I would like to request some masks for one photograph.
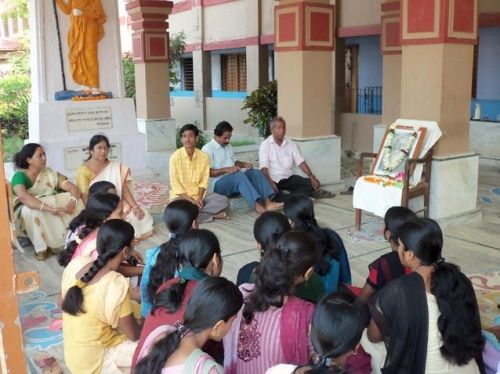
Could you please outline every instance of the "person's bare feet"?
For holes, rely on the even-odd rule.
[[[227,219],[228,216],[226,212],[224,211],[222,211],[218,213],[214,215],[213,214],[213,219]]]
[[[264,206],[257,202],[255,202],[254,207],[255,212],[259,214],[259,215],[263,213],[267,210]]]
[[[266,201],[265,207],[267,211],[274,211],[279,210],[283,208],[284,203],[280,203],[269,201],[267,203]]]

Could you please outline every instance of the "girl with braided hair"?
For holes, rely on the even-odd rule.
[[[260,259],[272,248],[275,247],[281,236],[292,229],[288,218],[282,213],[272,211],[268,211],[260,215],[255,221],[253,230],[256,246],[260,253]],[[324,295],[325,291],[322,280],[318,274],[313,273],[308,280],[298,285],[294,290],[294,295],[304,300],[314,303],[318,302]],[[243,266],[238,272],[236,285],[239,286],[245,283],[254,283],[255,279],[255,270],[259,264],[257,260]]]
[[[186,200],[180,199],[171,202],[166,208],[164,214],[164,222],[170,234],[169,240],[159,246],[146,251],[144,271],[141,280],[141,314],[144,319],[150,313],[152,306],[152,301],[160,285],[166,281],[173,278],[176,270],[178,254],[178,247],[182,236],[192,229],[197,227],[196,218],[198,215],[199,210],[196,205]]]
[[[201,374],[223,374],[223,368],[211,357],[200,349],[209,339],[219,341],[227,334],[237,313],[243,304],[243,297],[237,287],[231,282],[224,278],[216,277],[207,277],[199,282],[187,305],[181,321],[177,321],[172,325],[160,325],[151,334],[146,345],[141,349],[140,360],[135,368],[135,374],[173,374],[178,373]]]
[[[351,285],[351,273],[347,253],[341,237],[334,230],[326,228],[321,228],[318,224],[315,217],[313,201],[309,197],[302,195],[296,195],[291,197],[284,203],[284,213],[291,222],[293,231],[306,232],[310,234],[315,240],[319,248],[321,255],[319,261],[314,265],[315,273],[319,275],[326,293],[336,292],[340,284]]]
[[[84,210],[69,223],[69,231],[64,250],[58,255],[58,263],[65,268],[73,257],[83,255],[90,256],[95,249],[95,243],[99,226],[109,219],[120,219],[121,215],[122,205],[119,197],[115,194],[102,192],[90,195]]]
[[[268,368],[281,363],[307,364],[312,350],[309,343],[308,330],[315,305],[292,295],[296,286],[310,278],[314,265],[319,259],[320,254],[314,239],[304,232],[287,232],[279,239],[275,248],[268,250],[255,271],[255,284],[244,284],[239,287],[245,299],[245,304],[238,314],[231,330],[224,340],[224,366],[226,374],[247,374],[264,373]]]
[[[83,256],[73,259],[64,270],[61,285],[63,300],[62,306],[63,316],[63,331],[65,363],[72,373],[82,373],[121,372],[130,368],[131,360],[139,334],[139,327],[133,315],[129,292],[129,281],[117,271],[122,261],[128,258],[132,249],[132,242],[134,238],[134,228],[123,220],[113,219],[102,224],[97,235],[97,246],[98,256],[96,260]]]
[[[193,229],[184,234],[179,244],[176,266],[177,272],[176,276],[163,282],[158,288],[154,298],[151,311],[145,319],[139,342],[132,361],[133,368],[137,362],[140,351],[152,332],[158,327],[164,325],[173,325],[177,321],[182,319],[188,303],[199,281],[207,277],[221,276],[222,268],[222,261],[220,245],[216,235],[207,229]],[[217,360],[222,361],[223,348],[220,342],[209,341],[202,349]]]

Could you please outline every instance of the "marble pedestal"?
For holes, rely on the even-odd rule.
[[[146,151],[174,151],[176,148],[176,123],[175,119],[138,119],[137,120],[138,131],[145,135],[146,143]]]
[[[291,138],[298,145],[305,160],[322,185],[334,185],[340,183],[341,159],[341,137],[334,135],[327,136],[306,138]],[[304,175],[298,168],[296,173],[299,174]]]
[[[430,203],[430,217],[439,220],[455,217],[462,215],[466,215],[476,211],[478,184],[479,156],[473,152],[467,154],[450,156],[448,157],[434,157],[432,163]]]
[[[105,134],[114,146],[111,155],[112,159],[122,162],[131,168],[133,175],[146,174],[146,157],[145,136],[138,133],[134,105],[132,99],[117,98],[113,99],[86,101],[58,101],[34,103],[29,104],[29,142],[39,143],[44,147],[47,154],[48,164],[53,169],[73,178],[79,165],[87,158],[86,149],[92,136],[98,133]]]

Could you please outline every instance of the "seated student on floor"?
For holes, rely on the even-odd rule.
[[[315,353],[312,360],[313,364],[300,367],[293,365],[280,364],[267,370],[266,374],[290,374],[294,373],[301,374],[337,373],[360,374],[371,374],[371,368],[370,357],[365,354],[364,359],[360,360],[356,357],[362,349],[360,343],[363,331],[366,327],[368,312],[365,307],[360,304],[353,303],[353,297],[345,294],[334,293],[324,297],[316,306],[313,316],[310,333],[311,340]]]
[[[285,202],[284,209],[284,213],[291,222],[293,231],[305,232],[310,234],[316,241],[321,253],[321,257],[319,261],[315,266],[315,273],[320,276],[326,293],[336,292],[339,284],[351,285],[351,273],[347,254],[342,240],[338,234],[332,229],[324,229],[319,227],[315,218],[313,201],[309,197],[297,195],[291,197]]]
[[[216,277],[209,277],[200,281],[196,287],[186,307],[182,317],[182,322],[178,321],[175,325],[160,325],[152,333],[141,353],[139,362],[135,368],[135,374],[175,374],[179,373],[202,374],[223,374],[223,367],[201,349],[206,344],[208,340],[221,341],[230,329],[234,319],[243,304],[243,297],[237,287],[231,282],[224,278]]]
[[[202,229],[194,229],[184,234],[178,248],[178,254],[175,268],[178,272],[176,277],[165,281],[158,289],[154,299],[151,313],[146,316],[139,343],[133,357],[133,367],[137,363],[140,352],[148,337],[158,326],[167,325],[174,325],[176,321],[181,320],[187,304],[200,280],[209,277],[220,276],[222,269],[222,261],[220,245],[218,239],[211,231]],[[221,344],[209,341],[204,350],[217,360],[221,360],[222,352]]]
[[[257,248],[260,252],[261,259],[270,249],[274,247],[283,234],[292,230],[288,219],[282,213],[274,212],[266,212],[257,218],[254,225],[254,236]],[[317,274],[313,272],[308,280],[299,284],[294,290],[294,295],[304,300],[316,303],[325,293],[324,287],[321,279]],[[259,264],[257,260],[243,266],[238,272],[236,284],[239,286],[245,283],[254,283],[255,279],[255,270]]]
[[[196,218],[199,211],[196,205],[186,200],[179,199],[174,201],[167,205],[164,214],[164,222],[169,232],[169,240],[161,245],[146,251],[146,257],[144,271],[141,280],[141,314],[143,318],[147,317],[151,310],[153,300],[159,287],[168,280],[174,278],[176,269],[179,243],[184,234],[192,229],[197,228]]]
[[[372,361],[372,366],[382,364],[384,373],[423,373],[460,374],[479,373],[482,368],[481,354],[484,346],[484,340],[481,334],[480,316],[476,298],[471,282],[456,265],[446,262],[442,255],[443,236],[439,225],[433,220],[426,218],[420,218],[403,224],[398,231],[399,239],[398,253],[402,264],[413,271],[409,274],[393,280],[371,298],[369,304],[372,317],[367,333],[370,342],[363,340],[363,346],[374,358],[378,354],[379,358]],[[385,348],[382,343],[368,344],[385,341]]]
[[[103,193],[97,192],[89,195],[85,209],[76,217],[70,222],[68,237],[74,238],[66,244],[65,248],[58,257],[58,262],[61,266],[65,267],[71,260],[81,256],[90,258],[94,260],[98,258],[98,251],[96,245],[99,228],[105,222],[112,219],[122,219],[122,206],[121,201],[118,196],[112,193]],[[135,250],[131,250],[131,255],[129,259],[120,266],[118,271],[127,277],[141,276],[143,270],[143,266],[130,266],[127,264],[131,261],[139,264],[143,263],[143,258],[141,254]],[[75,232],[78,232],[75,238]]]
[[[399,231],[401,226],[406,222],[417,219],[416,214],[408,208],[396,206],[388,209],[384,217],[384,238],[391,244],[391,252],[383,255],[368,265],[369,274],[365,284],[361,291],[353,286],[349,289],[358,295],[359,301],[366,302],[376,292],[381,289],[387,284],[393,280],[405,274],[408,274],[411,270],[403,266],[398,255],[399,239]]]
[[[319,258],[319,251],[315,242],[310,236],[304,233],[288,232],[279,239],[276,247],[269,250],[264,256],[256,269],[255,284],[244,284],[240,286],[245,300],[244,306],[237,316],[229,333],[224,339],[224,368],[226,374],[249,374],[264,373],[268,368],[281,363],[308,364],[311,352],[309,342],[308,331],[315,305],[293,296],[293,291],[296,286],[309,278],[313,272],[313,267]]]
[[[129,281],[117,271],[122,261],[129,257],[134,237],[134,229],[128,222],[114,219],[106,222],[101,226],[97,238],[97,246],[98,256],[96,260],[86,257],[77,257],[68,264],[63,273],[61,286],[63,299],[62,307],[63,315],[63,336],[65,364],[72,373],[111,373],[128,372],[139,335],[139,327],[132,313],[132,307],[129,292]]]

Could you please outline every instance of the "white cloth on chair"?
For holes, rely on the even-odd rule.
[[[402,193],[402,189],[394,186],[383,186],[367,181],[361,176],[356,182],[353,194],[353,204],[354,208],[365,210],[378,216],[383,217],[388,209],[393,206],[397,206],[401,205]]]
[[[366,181],[363,176],[359,178],[356,182],[353,193],[353,207],[356,209],[361,209],[372,213],[383,218],[388,209],[393,206],[400,206],[402,197],[402,189],[395,186],[385,186]],[[424,127],[427,129],[420,154],[414,157],[423,158],[431,148],[432,148],[442,135],[442,133],[436,121],[427,121],[403,119],[398,119],[395,123],[402,126]],[[417,185],[422,175],[423,168],[423,164],[417,164],[410,180],[410,185]]]

